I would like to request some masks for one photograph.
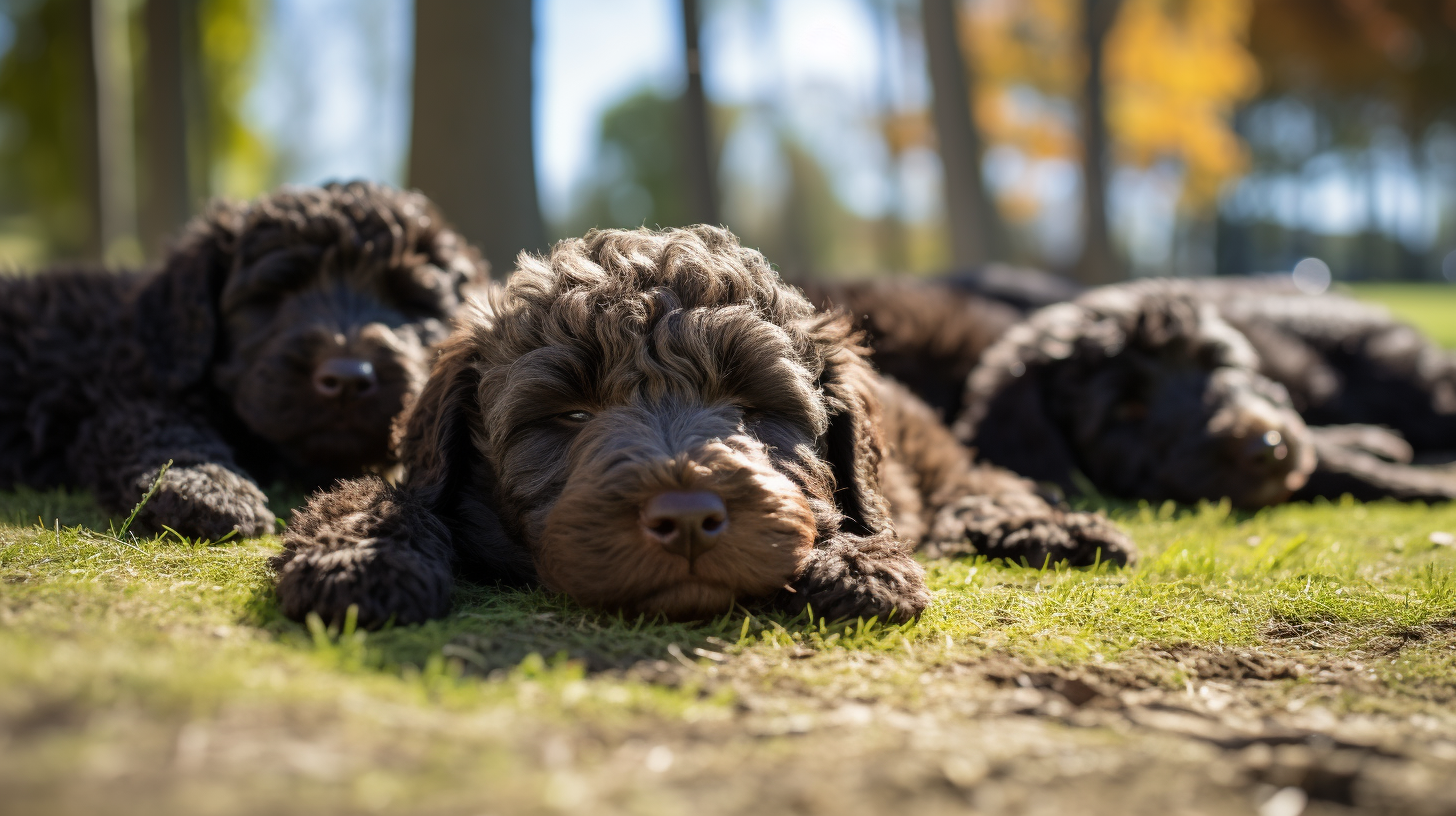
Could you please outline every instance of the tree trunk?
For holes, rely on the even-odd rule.
[[[959,268],[968,268],[1007,257],[1007,243],[1004,230],[993,200],[987,192],[981,173],[981,160],[984,147],[973,117],[974,82],[969,65],[960,48],[955,0],[922,0],[921,8],[923,28],[933,92],[933,112],[944,171],[948,226],[951,237],[953,262]]]
[[[1121,0],[1083,0],[1083,42],[1087,63],[1083,94],[1081,124],[1083,147],[1083,250],[1075,271],[1079,281],[1090,286],[1124,279],[1125,273],[1111,243],[1106,206],[1107,184],[1106,162],[1110,143],[1105,116],[1105,91],[1104,56],[1106,38],[1116,17]]]
[[[684,199],[690,208],[690,220],[699,223],[720,224],[716,188],[716,180],[708,112],[703,85],[699,42],[700,26],[698,0],[681,0],[681,6],[687,75],[687,85],[684,97],[684,178],[688,188]]]
[[[408,182],[432,198],[455,227],[480,248],[500,276],[509,272],[519,252],[545,249],[546,238],[537,195],[532,136],[532,49],[534,37],[531,0],[416,0],[414,100]]]
[[[81,150],[78,159],[81,189],[88,221],[83,244],[84,259],[100,262],[104,254],[103,223],[104,198],[100,150],[100,129],[96,63],[94,57],[94,40],[96,25],[90,0],[67,0],[78,25],[79,41],[78,56],[81,62],[81,109],[82,135],[80,139]]]
[[[195,0],[147,0],[143,14],[145,41],[141,134],[142,138],[139,227],[144,250],[152,257],[158,257],[188,218],[193,204],[190,180],[185,76],[196,69],[195,55],[188,55],[186,45],[196,39],[184,36],[184,19],[193,20],[181,7]]]

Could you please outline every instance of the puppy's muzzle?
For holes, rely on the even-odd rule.
[[[698,556],[713,548],[728,526],[728,511],[722,499],[713,491],[670,491],[657,494],[644,503],[640,517],[640,524],[648,540],[656,543],[669,553],[685,558],[691,568]]]
[[[368,396],[378,389],[378,378],[373,364],[369,361],[351,357],[333,357],[322,362],[315,370],[312,380],[315,391],[325,398],[333,399],[363,397]]]

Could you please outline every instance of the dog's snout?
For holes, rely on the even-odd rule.
[[[366,396],[378,388],[378,378],[372,363],[365,360],[348,357],[334,357],[325,361],[318,366],[313,375],[313,384],[316,391],[323,396],[329,398],[354,397]]]
[[[712,548],[728,526],[727,507],[717,494],[709,491],[670,491],[657,494],[647,501],[642,508],[640,522],[646,537],[671,553],[686,558],[690,564],[703,553]]]
[[[1290,454],[1289,447],[1281,433],[1276,430],[1269,430],[1259,434],[1255,435],[1243,443],[1243,455],[1250,463],[1261,466],[1274,466],[1287,460]]]

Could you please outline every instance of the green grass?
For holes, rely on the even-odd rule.
[[[406,802],[430,812],[495,802],[499,812],[547,807],[623,784],[627,811],[664,792],[636,763],[630,785],[614,775],[611,757],[658,740],[685,752],[715,733],[700,762],[736,763],[758,710],[777,711],[764,728],[793,734],[795,718],[848,699],[910,711],[957,695],[951,680],[926,681],[947,667],[1008,658],[1029,667],[1137,665],[1156,648],[1274,648],[1292,633],[1318,632],[1327,656],[1349,655],[1456,619],[1456,548],[1431,543],[1431,532],[1456,531],[1456,506],[1294,505],[1241,516],[1219,506],[1113,508],[1144,550],[1135,569],[1038,570],[972,559],[929,564],[935,603],[917,625],[831,624],[740,612],[704,625],[665,624],[590,613],[547,593],[462,587],[448,619],[368,634],[297,625],[279,616],[265,562],[275,538],[210,545],[165,538],[114,538],[83,497],[31,492],[0,499],[0,736],[0,790],[40,809],[135,805],[138,812],[356,811]],[[1453,661],[1449,644],[1405,650],[1375,669],[1388,676],[1382,693],[1358,705],[1400,713],[1420,701],[1451,699]],[[553,750],[591,771],[560,791]],[[1176,688],[1185,680],[1177,665],[1163,663],[1144,672],[1151,683]],[[774,742],[784,761],[799,761],[808,744]]]
[[[1356,297],[1384,304],[1397,316],[1418,326],[1437,342],[1449,348],[1456,348],[1456,285],[1439,283],[1388,283],[1384,284],[1356,284],[1348,287],[1348,291]]]

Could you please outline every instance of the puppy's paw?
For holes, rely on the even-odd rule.
[[[903,622],[917,617],[929,604],[930,596],[926,586],[924,568],[895,541],[882,537],[862,538],[844,536],[815,549],[805,569],[792,584],[793,594],[785,593],[783,604],[795,612],[811,605],[815,617],[829,620],[878,617],[882,621]]]
[[[1123,565],[1136,561],[1136,546],[1117,526],[1099,514],[1062,511],[1033,494],[1004,494],[995,496],[979,495],[962,497],[940,509],[932,523],[930,533],[922,543],[920,551],[933,558],[975,553],[1029,564],[1034,567],[1066,562],[1074,566],[1085,566],[1100,562]]]
[[[272,532],[275,527],[275,515],[268,509],[266,496],[252,481],[222,466],[208,463],[169,468],[156,492],[138,514],[137,524],[144,529],[159,533],[166,526],[187,537],[217,540],[235,531],[243,537],[254,537]],[[139,499],[156,479],[157,469],[140,477],[135,484]]]
[[[408,625],[443,616],[448,610],[453,581],[450,568],[448,532],[434,516],[408,499],[402,492],[374,478],[341,483],[335,490],[314,496],[306,508],[297,511],[284,537],[285,549],[270,561],[278,573],[278,590],[284,614],[301,622],[311,611],[332,625],[344,621],[349,606],[357,606],[358,626],[374,629],[390,621]]]

